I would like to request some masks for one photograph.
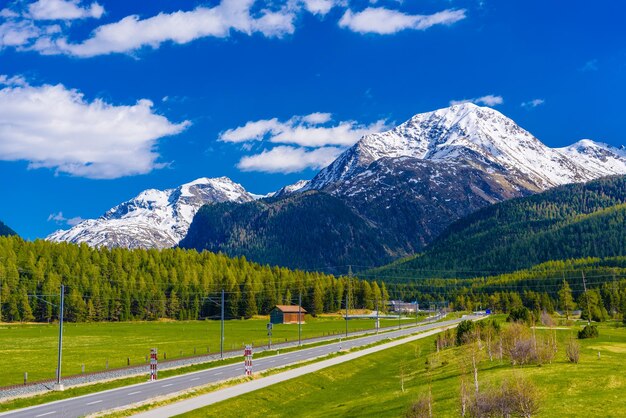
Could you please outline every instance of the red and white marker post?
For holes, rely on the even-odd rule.
[[[252,355],[253,357],[252,349],[252,345],[246,345],[244,352],[244,371],[246,376],[251,376],[252,374]]]
[[[150,381],[156,381],[157,379],[157,350],[158,349],[155,348],[151,349],[150,358]]]

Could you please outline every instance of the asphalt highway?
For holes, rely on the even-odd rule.
[[[52,417],[74,418],[112,409],[125,407],[159,397],[166,396],[200,386],[217,383],[225,380],[244,376],[243,350],[241,363],[217,367],[206,370],[110,390],[58,401],[23,409],[1,413],[0,417],[27,417],[31,418]],[[295,351],[258,359],[253,361],[253,372],[259,372],[278,367],[309,360],[339,351],[367,345],[424,331],[456,324],[462,319],[446,320],[382,333]],[[476,319],[471,316],[463,319]]]

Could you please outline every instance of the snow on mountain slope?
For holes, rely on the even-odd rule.
[[[300,180],[295,183],[285,186],[269,196],[267,197],[281,197],[290,194],[294,193],[303,189],[309,184],[310,180]]]
[[[416,115],[406,122],[389,131],[364,136],[359,142],[343,153],[331,165],[319,172],[305,189],[322,189],[334,183],[350,178],[373,162],[384,157],[410,157],[433,161],[462,161],[472,166],[481,165],[486,169],[504,173],[508,176],[517,178],[520,187],[533,191],[540,191],[557,185],[585,181],[609,174],[626,173],[626,153],[622,150],[589,141],[582,146],[578,143],[566,148],[556,149],[548,147],[510,119],[493,109],[469,103],[464,103],[431,112]]]
[[[557,149],[558,151],[583,165],[589,170],[604,176],[621,174],[626,173],[626,148],[623,146],[619,148],[603,143],[597,142],[587,139],[583,139],[567,147]]]
[[[201,178],[173,189],[161,190],[151,189],[143,191],[136,197],[109,210],[100,218],[83,221],[69,230],[58,230],[46,238],[51,241],[64,241],[76,243],[84,242],[92,246],[122,247],[131,248],[166,248],[174,246],[184,237],[195,214],[203,204],[228,201],[241,203],[254,200],[254,195],[250,194],[240,185],[225,177],[218,178]]]

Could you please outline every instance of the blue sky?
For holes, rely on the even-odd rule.
[[[365,132],[386,129],[416,114],[447,106],[453,100],[473,100],[497,108],[550,146],[565,146],[585,137],[615,145],[626,144],[623,125],[626,90],[626,4],[614,1],[562,1],[424,0],[402,1],[298,0],[133,1],[32,0],[0,2],[0,160],[1,219],[27,239],[39,238],[80,218],[91,218],[147,188],[171,188],[199,177],[229,176],[254,193],[266,193],[302,178],[311,178],[321,167]]]

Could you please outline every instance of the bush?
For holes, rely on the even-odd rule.
[[[527,308],[522,306],[518,308],[513,308],[511,309],[507,318],[507,322],[521,322],[529,324],[532,322],[532,316],[530,312]]]
[[[586,325],[583,329],[578,332],[578,339],[596,338],[600,335],[599,334],[597,326],[593,325]]]
[[[529,418],[536,414],[539,408],[539,394],[534,384],[523,378],[516,378],[512,380],[506,380],[498,387],[483,391],[476,395],[469,406],[469,416],[478,418],[487,417],[506,417],[517,416]]]
[[[554,321],[551,315],[549,314],[545,311],[543,311],[540,317],[541,319],[541,323],[545,326],[551,327],[554,326]]]
[[[430,396],[423,395],[411,404],[407,411],[405,413],[406,418],[432,418],[432,409]]]
[[[578,342],[573,338],[570,337],[570,338],[566,346],[566,354],[569,362],[574,363],[579,363],[580,346]]]
[[[463,320],[458,324],[456,331],[456,344],[460,346],[461,345],[466,343],[470,341],[474,332],[475,328],[475,323],[470,320]]]

